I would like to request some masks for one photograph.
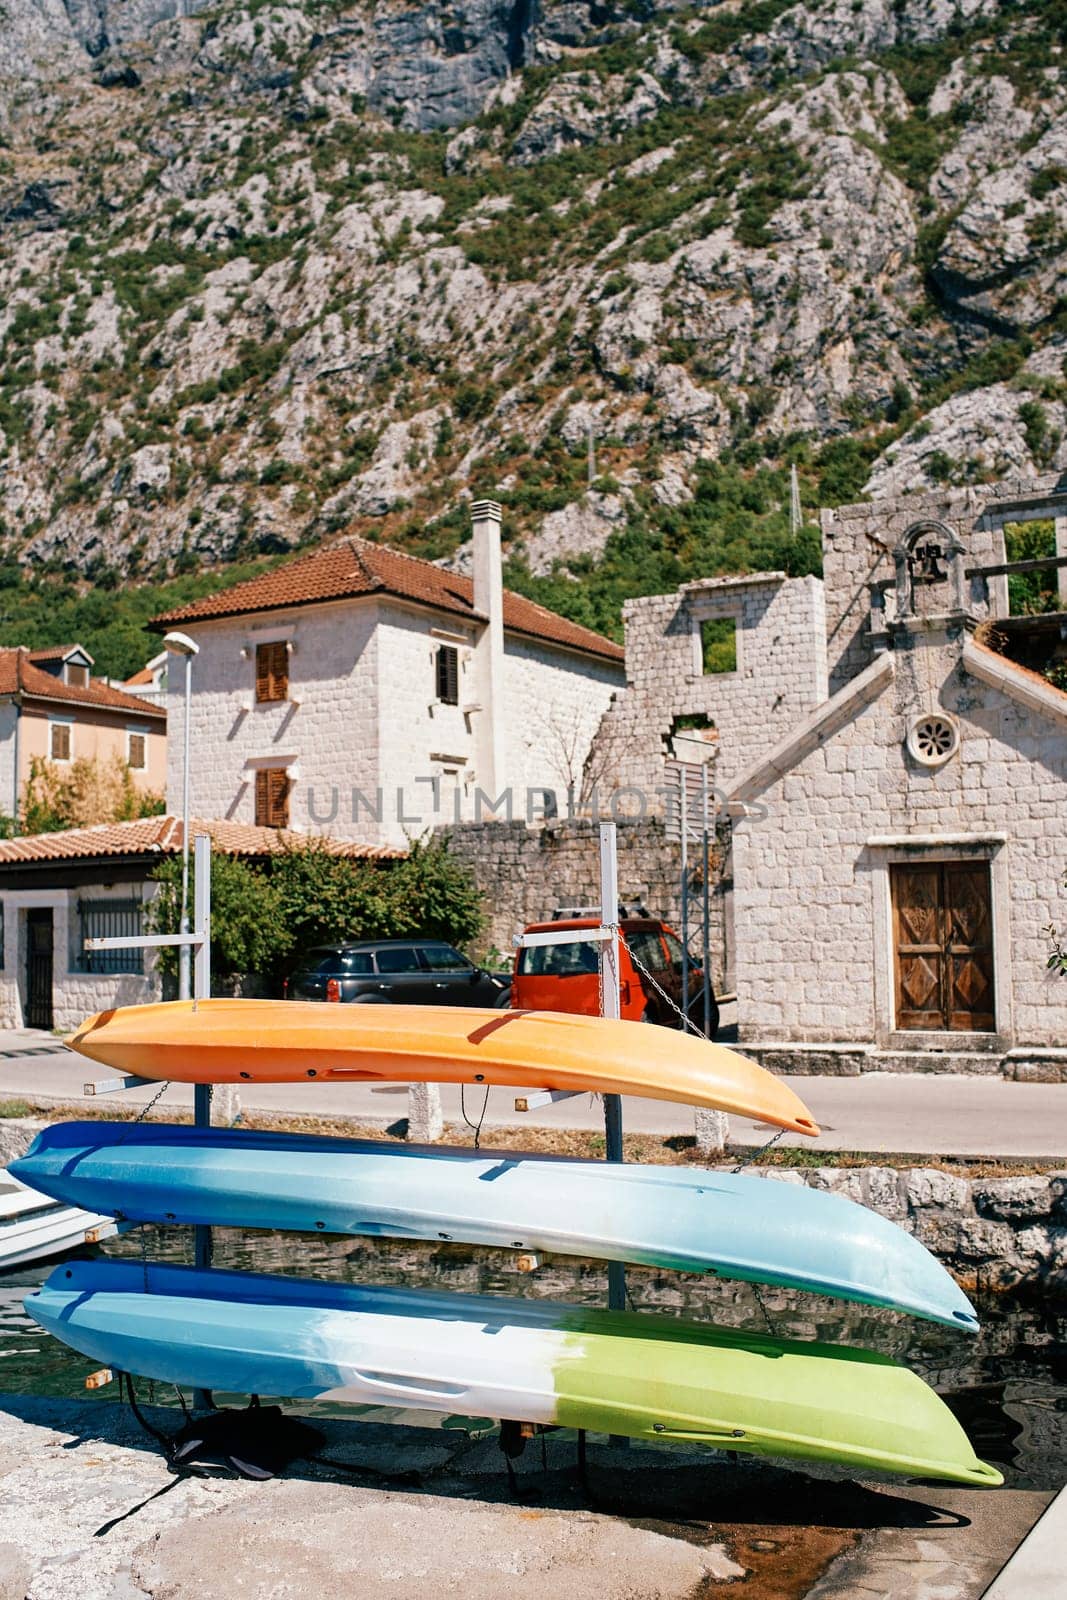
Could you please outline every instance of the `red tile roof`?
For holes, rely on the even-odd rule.
[[[393,595],[442,611],[474,619],[473,579],[448,571],[430,562],[351,536],[284,565],[260,577],[247,580],[180,609],[154,618],[150,626],[159,631],[180,624],[372,594]],[[504,627],[509,631],[621,663],[625,654],[620,646],[593,631],[569,621],[519,595],[505,589],[503,600]]]
[[[21,647],[16,649],[0,649],[0,697],[20,694],[28,698],[70,705],[130,713],[162,721],[166,720],[166,709],[102,683],[92,681],[85,687],[68,684],[33,664],[30,652]]]
[[[146,666],[141,669],[130,677],[123,681],[126,686],[137,685],[148,685],[154,682],[152,669]]]
[[[76,653],[82,653],[91,661],[92,659],[80,644],[55,645],[47,647],[29,649],[28,654],[31,661],[63,661],[69,656]]]
[[[182,844],[182,819],[174,815],[163,815],[129,821],[102,824],[0,841],[0,866],[47,861],[84,860],[122,856],[154,856],[178,853]],[[190,822],[190,839],[203,832],[211,836],[215,848],[225,854],[243,856],[267,856],[310,842],[307,835],[225,820]],[[358,859],[396,859],[407,853],[402,850],[324,839],[321,844],[332,854]]]

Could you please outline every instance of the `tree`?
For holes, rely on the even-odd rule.
[[[74,760],[66,771],[41,758],[33,758],[23,800],[22,831],[29,834],[45,833],[100,823],[125,821],[163,813],[164,797],[157,793],[139,789],[127,764],[116,753],[106,761],[85,757]]]
[[[387,871],[394,934],[416,933],[464,946],[477,939],[485,924],[483,897],[468,866],[452,855],[448,838],[442,837],[414,843],[406,856]]]
[[[392,864],[364,861],[336,855],[318,840],[292,847],[273,858],[271,879],[279,894],[279,913],[294,953],[313,945],[340,939],[377,938],[418,934],[464,945],[476,939],[484,923],[482,897],[467,866],[451,855],[446,839],[414,843],[406,857]]]
[[[349,939],[421,935],[464,945],[476,939],[484,923],[481,894],[467,866],[451,855],[446,840],[416,844],[401,861],[366,861],[335,854],[323,841],[311,840],[282,850],[262,869],[217,852],[212,854],[212,969],[223,974],[256,973],[278,980],[299,956],[315,945]],[[174,933],[179,927],[181,863],[176,855],[159,864],[152,876],[161,887],[147,914],[152,931]],[[171,976],[177,969],[176,951],[163,950],[159,969]]]
[[[281,920],[279,892],[266,873],[233,856],[213,852],[211,862],[211,957],[213,973],[269,973],[287,946],[287,935]],[[146,919],[150,931],[169,934],[178,933],[180,921],[182,862],[176,854],[161,862],[151,875],[160,888],[148,908]],[[178,970],[178,952],[175,948],[163,948],[157,961],[162,972],[172,977]],[[190,920],[194,921],[195,913],[190,883]]]

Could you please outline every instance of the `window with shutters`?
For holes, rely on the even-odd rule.
[[[255,822],[257,826],[283,828],[289,825],[289,779],[285,768],[262,768],[256,771],[255,784]]]
[[[288,698],[289,680],[289,666],[288,645],[286,641],[273,641],[256,645],[256,699],[258,703],[284,701]]]
[[[65,678],[69,685],[81,687],[88,687],[90,683],[90,672],[88,666],[76,663],[66,663]]]
[[[436,663],[436,698],[444,704],[458,705],[458,650],[453,646],[441,645],[437,648]]]
[[[127,765],[134,771],[144,771],[147,767],[147,736],[144,731],[129,729],[127,733]]]
[[[50,743],[49,747],[50,759],[57,762],[69,762],[72,758],[72,724],[68,722],[52,721],[50,725]]]

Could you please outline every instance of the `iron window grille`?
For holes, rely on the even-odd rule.
[[[78,960],[79,970],[91,973],[144,974],[143,951],[115,949],[99,951],[85,951],[84,939],[111,937],[137,937],[142,933],[143,903],[140,899],[119,900],[118,899],[78,900],[78,912],[82,941]]]

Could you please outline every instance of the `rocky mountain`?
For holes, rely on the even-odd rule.
[[[464,539],[463,495],[490,493],[505,502],[514,580],[573,613],[609,627],[619,596],[690,570],[769,559],[803,570],[814,558],[811,540],[790,549],[781,505],[788,465],[799,465],[806,506],[946,482],[969,482],[1064,464],[1067,322],[1067,5],[1064,0],[720,0],[463,0],[441,7],[403,1],[0,0],[0,513],[8,574],[117,582],[293,547],[351,526],[447,558]]]

